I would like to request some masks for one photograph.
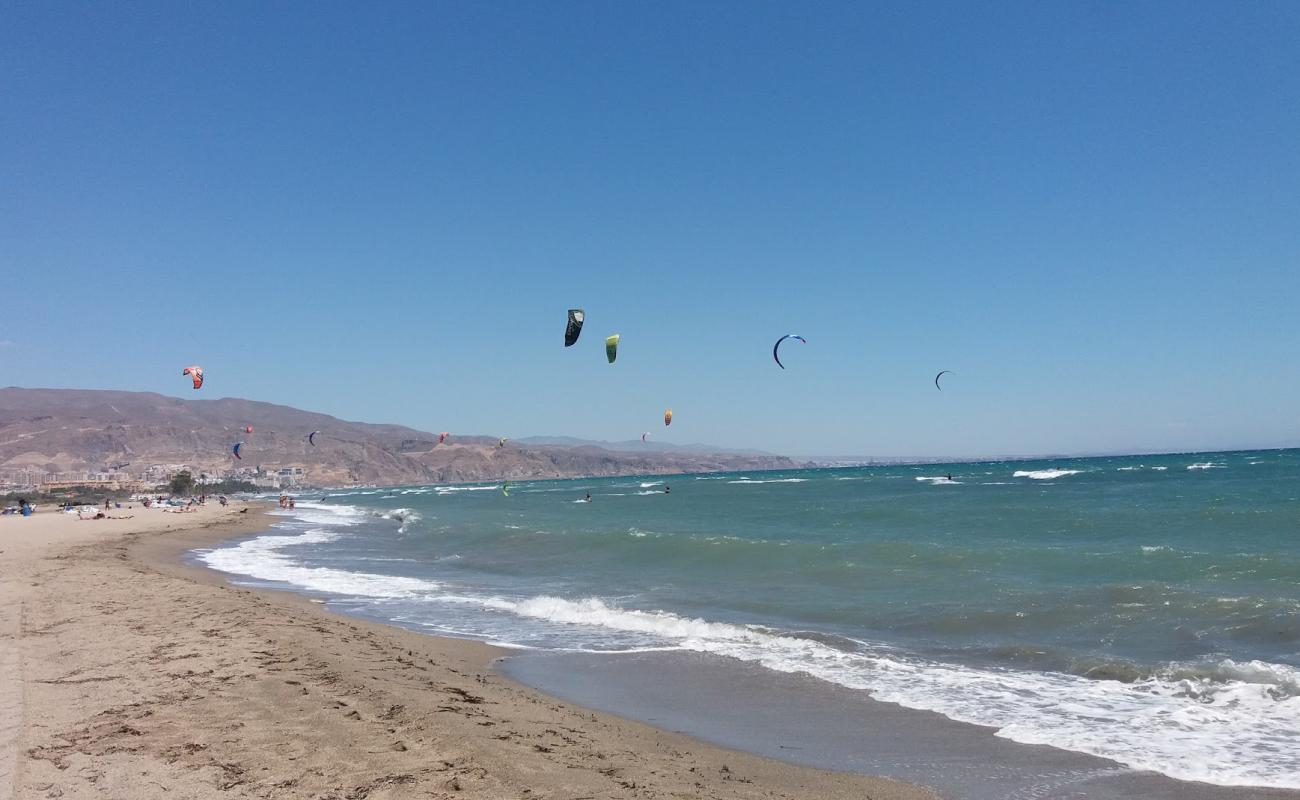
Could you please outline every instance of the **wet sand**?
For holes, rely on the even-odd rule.
[[[182,564],[185,551],[268,528],[270,520],[255,510],[207,508],[197,514],[175,515],[135,508],[134,519],[82,521],[49,512],[0,522],[0,798],[333,798],[337,800],[408,798],[868,798],[894,800],[934,797],[927,789],[885,779],[803,767],[712,746],[694,738],[572,705],[500,677],[490,665],[503,651],[475,642],[438,638],[331,614],[312,601],[292,594],[231,587],[213,572]]]

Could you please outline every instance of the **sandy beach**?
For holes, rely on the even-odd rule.
[[[0,632],[3,644],[0,666],[0,798],[129,798],[222,797],[371,799],[424,797],[615,798],[631,797],[820,798],[928,798],[934,794],[899,782],[801,767],[711,746],[694,739],[561,702],[496,675],[490,664],[502,651],[474,642],[432,637],[334,615],[300,596],[230,587],[216,574],[181,563],[188,549],[267,528],[270,520],[255,509],[208,507],[189,515],[137,508],[130,519],[85,521],[44,510],[32,517],[0,520]]]

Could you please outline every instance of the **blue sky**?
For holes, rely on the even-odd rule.
[[[238,396],[437,431],[627,439],[651,429],[663,440],[757,447],[794,454],[956,455],[1234,447],[1300,442],[1300,5],[1293,3],[433,3],[234,3],[8,4],[0,32],[0,266],[7,301],[0,319],[0,385],[134,389],[194,397],[179,370],[192,362],[209,370],[203,397]],[[585,307],[589,323],[577,347],[561,347],[566,310]],[[771,342],[790,331],[810,342],[790,345],[784,373],[771,362]],[[623,334],[618,364],[604,363],[603,336]],[[953,369],[941,394],[930,383],[938,369]],[[666,432],[659,417],[671,405],[677,418]]]

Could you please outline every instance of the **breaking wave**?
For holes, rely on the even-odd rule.
[[[1082,470],[1060,469],[1046,469],[1044,470],[1032,470],[1028,471],[1020,470],[1013,473],[1012,477],[1023,477],[1035,480],[1048,480],[1071,475],[1080,474]]]
[[[282,551],[289,548],[335,541],[341,534],[320,530],[311,530],[297,535],[265,535],[244,541],[232,547],[219,548],[200,555],[198,559],[211,568],[232,574],[245,575],[263,581],[273,581],[312,591],[351,596],[378,598],[408,598],[438,591],[441,585],[428,580],[406,577],[374,574],[324,567],[309,567]]]

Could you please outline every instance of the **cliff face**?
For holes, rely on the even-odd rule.
[[[772,455],[660,450],[641,453],[590,446],[508,444],[499,448],[496,437],[457,436],[439,446],[436,435],[401,426],[352,422],[280,405],[239,399],[184,400],[151,393],[112,391],[0,388],[0,468],[29,468],[58,472],[120,468],[135,474],[154,464],[186,464],[215,475],[240,466],[304,466],[311,482],[318,485],[393,484],[604,475],[776,469],[797,467],[790,459]],[[230,451],[235,441],[244,441],[243,460],[235,460]],[[320,430],[315,448],[306,442],[309,432]]]

